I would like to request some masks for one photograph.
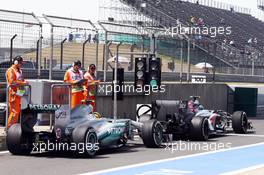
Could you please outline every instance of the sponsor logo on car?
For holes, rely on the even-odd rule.
[[[29,109],[35,111],[55,111],[59,109],[60,107],[60,105],[48,104],[39,105],[39,104],[37,105],[29,104]]]

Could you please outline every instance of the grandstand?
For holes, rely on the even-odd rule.
[[[151,51],[151,34],[156,33],[156,49],[157,53],[162,59],[162,68],[163,72],[180,72],[181,68],[181,57],[183,61],[183,72],[189,72],[187,62],[189,56],[190,65],[190,73],[203,72],[203,70],[195,68],[194,65],[201,62],[207,62],[213,65],[216,73],[233,74],[241,74],[264,75],[264,57],[263,53],[264,43],[264,33],[260,32],[264,26],[263,22],[250,15],[250,10],[236,7],[230,10],[231,6],[222,5],[217,7],[208,6],[209,2],[214,0],[209,0],[207,5],[202,0],[200,4],[193,0],[186,1],[182,0],[160,0],[156,1],[148,0],[106,0],[108,2],[103,9],[106,14],[102,20],[95,24],[88,19],[76,19],[46,15],[36,17],[33,13],[29,13],[1,10],[0,23],[1,30],[0,37],[0,59],[9,59],[11,50],[13,51],[13,56],[20,54],[27,60],[41,63],[41,69],[49,69],[49,60],[53,57],[53,66],[59,66],[63,58],[63,64],[71,64],[73,60],[80,59],[81,61],[84,54],[84,68],[98,59],[98,71],[104,70],[106,60],[116,55],[116,48],[118,43],[122,42],[119,52],[131,52],[132,47],[134,52],[138,52],[143,51],[147,52]],[[231,27],[231,34],[219,34],[213,37],[208,34],[188,34],[172,36],[164,33],[165,29],[181,26],[186,27],[197,27],[192,20],[193,16],[196,20],[201,18],[203,22],[202,27],[213,28],[226,27]],[[17,36],[14,40],[13,50],[10,47],[10,39],[16,34]],[[132,63],[135,56],[129,55],[121,55],[125,57],[130,58]],[[52,28],[52,31],[45,31],[43,36],[43,29],[48,27]],[[94,36],[98,36],[98,53],[97,50],[97,41],[92,40]],[[174,69],[168,68],[170,63],[174,63]],[[132,65],[125,71],[133,71],[133,65]],[[111,42],[110,46],[106,48],[107,42]],[[70,39],[71,34],[76,39]],[[107,70],[112,70],[107,65]],[[13,16],[8,20],[6,17]],[[88,41],[90,35],[93,37]],[[42,72],[38,70],[39,76]],[[109,3],[113,3],[111,7]]]
[[[225,27],[229,26],[233,29],[231,35],[218,35],[215,37],[202,36],[202,40],[206,40],[209,44],[206,46],[200,43],[202,42],[196,40],[196,44],[211,53],[212,48],[214,57],[222,58],[236,67],[250,67],[252,64],[252,57],[254,57],[255,65],[256,67],[263,68],[263,55],[262,55],[264,44],[264,33],[260,32],[264,28],[264,23],[250,15],[234,11],[206,6],[195,3],[187,2],[180,0],[162,0],[158,1],[146,0],[120,0],[124,3],[139,11],[149,17],[152,18],[162,26],[169,27],[178,26],[177,21],[186,26],[190,26],[190,17],[202,18],[206,27]],[[248,43],[248,40],[256,38],[257,42]],[[222,46],[225,39],[229,42]],[[233,41],[235,43],[230,45],[229,41]],[[143,2],[145,6],[141,6]],[[195,36],[188,36],[191,38]]]

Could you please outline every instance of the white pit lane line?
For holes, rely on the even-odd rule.
[[[8,151],[0,151],[0,154],[8,154],[10,152]]]
[[[223,135],[229,136],[233,136],[246,137],[255,137],[264,138],[264,135],[250,134],[239,134],[231,133],[229,134],[225,134]]]
[[[96,174],[112,172],[114,171],[121,170],[138,167],[146,165],[149,165],[155,163],[160,163],[168,161],[181,159],[186,158],[194,157],[199,156],[211,154],[221,152],[246,148],[260,145],[264,145],[264,142],[260,142],[260,143],[253,144],[241,146],[225,149],[221,149],[219,150],[206,152],[193,154],[184,156],[176,157],[165,159],[150,161],[142,163],[134,164],[130,165],[126,165],[118,167],[107,169],[90,172],[87,172],[79,174],[80,175],[96,175]],[[248,167],[247,170],[249,169]]]
[[[235,171],[224,173],[219,175],[233,175],[243,173],[250,171],[252,171],[256,170],[260,168],[264,168],[264,164],[259,165],[250,167]]]

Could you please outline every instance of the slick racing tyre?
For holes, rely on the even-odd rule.
[[[163,127],[161,123],[159,121],[155,120],[151,120],[144,122],[142,129],[142,139],[145,146],[151,148],[156,148],[161,147],[162,142],[163,138]]]
[[[77,146],[78,149],[81,144],[82,144],[84,149],[84,153],[83,150],[77,150],[75,151],[79,154],[83,154],[83,153],[88,157],[94,157],[96,153],[99,149],[98,140],[97,135],[94,129],[90,127],[87,130],[87,126],[82,126],[75,128],[72,134],[73,141]]]
[[[243,134],[247,133],[248,123],[248,121],[246,113],[242,111],[237,111],[233,113],[232,118],[232,127],[235,133],[242,134]]]
[[[208,119],[204,117],[202,117],[196,116],[198,117],[194,117],[191,122],[190,135],[193,140],[206,141],[208,140],[209,134],[209,126]]]
[[[151,120],[152,116],[148,114],[146,114],[139,116],[138,121],[138,122],[143,123],[147,121]],[[138,130],[138,134],[142,139],[142,131]]]
[[[20,124],[13,124],[8,130],[6,140],[7,148],[9,151],[10,152],[15,155],[29,155],[31,152],[33,148],[33,138],[32,133],[30,133],[22,132],[22,129]]]

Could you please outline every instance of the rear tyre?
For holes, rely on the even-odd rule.
[[[33,148],[33,134],[31,133],[22,132],[22,129],[20,124],[13,124],[8,130],[6,140],[7,148],[9,151],[10,152],[15,155],[29,155],[31,152]]]
[[[86,126],[82,126],[75,128],[72,134],[73,141],[77,146],[77,148],[80,148],[81,145],[82,149],[83,150],[76,150],[77,153],[80,154],[84,153],[87,157],[94,157],[96,153],[99,149],[98,140],[97,135],[94,129],[92,128],[88,128],[88,130]]]
[[[232,118],[232,127],[235,133],[242,134],[243,134],[247,133],[248,125],[248,121],[246,113],[242,111],[237,111],[233,113]]]
[[[145,146],[151,148],[156,148],[161,147],[162,142],[163,138],[163,127],[161,123],[159,121],[155,120],[151,120],[144,122],[142,129],[142,139]]]
[[[197,116],[199,117],[194,117],[191,122],[190,135],[193,140],[206,141],[208,140],[209,136],[209,126],[208,119],[204,117],[201,117]]]

